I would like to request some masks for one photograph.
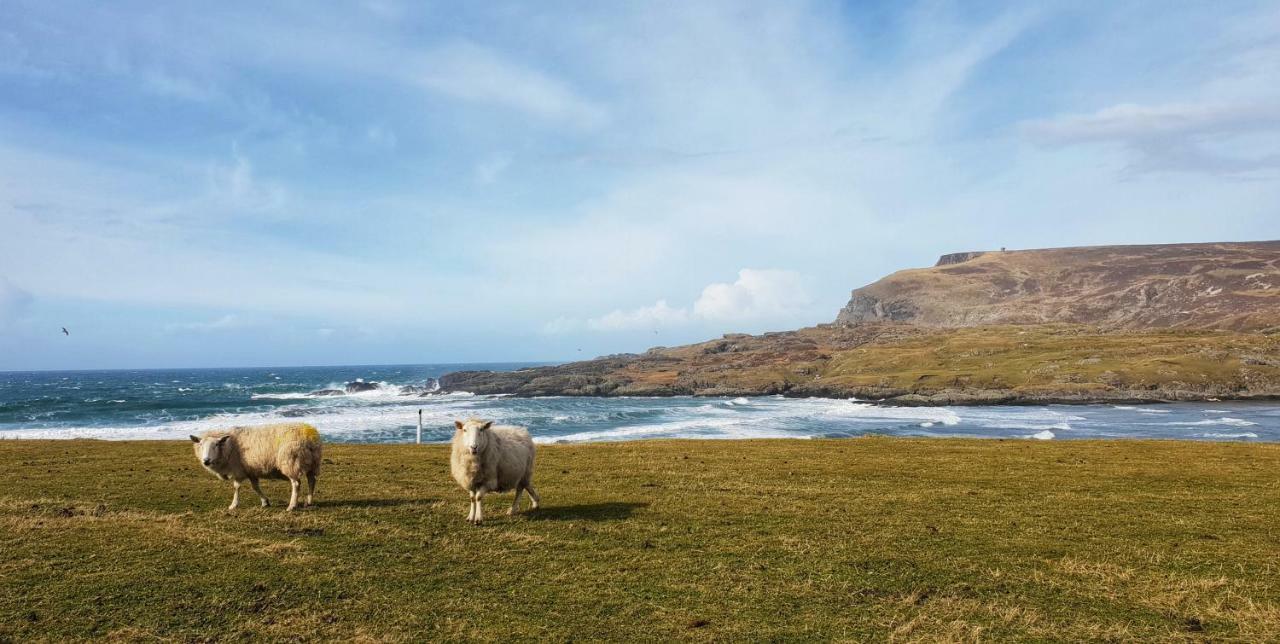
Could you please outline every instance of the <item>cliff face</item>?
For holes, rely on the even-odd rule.
[[[902,270],[870,285],[854,290],[849,304],[837,315],[837,324],[853,325],[871,322],[901,322],[930,327],[965,327],[996,324],[1074,323],[1110,329],[1183,328],[1255,331],[1280,326],[1280,241],[1265,242],[1086,247],[1016,251],[967,252],[944,255],[933,268]]]

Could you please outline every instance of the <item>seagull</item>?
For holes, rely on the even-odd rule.
[[[65,328],[67,327],[62,327],[61,329],[65,336],[69,336],[69,331]]]

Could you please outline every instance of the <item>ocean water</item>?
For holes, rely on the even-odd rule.
[[[429,388],[432,379],[451,371],[470,368],[515,369],[529,365],[493,364],[50,372],[0,372],[0,438],[178,439],[211,428],[292,420],[313,423],[330,442],[413,442],[419,410],[423,411],[424,441],[448,441],[454,419],[476,416],[527,426],[538,442],[576,442],[670,438],[791,438],[846,437],[867,435],[1005,438],[1039,440],[1152,438],[1227,441],[1280,441],[1280,403],[1186,403],[1155,405],[1024,406],[897,408],[846,400],[769,397],[731,398],[600,398],[480,396],[460,393],[417,395],[417,388]],[[376,390],[337,396],[314,396],[311,391],[340,388],[358,379],[379,385]]]

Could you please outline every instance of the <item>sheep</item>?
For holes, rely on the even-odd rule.
[[[229,430],[215,430],[206,432],[200,436],[190,435],[196,457],[206,469],[221,479],[231,481],[234,489],[229,511],[238,508],[240,488],[243,481],[248,480],[260,499],[262,507],[268,507],[270,503],[259,487],[259,478],[289,479],[292,489],[287,511],[296,510],[302,477],[306,477],[309,490],[304,504],[311,505],[320,468],[322,447],[320,436],[314,426],[302,423],[284,423],[255,427],[236,427]]]
[[[539,508],[540,498],[531,483],[534,467],[535,447],[526,428],[515,426],[493,426],[493,421],[472,420],[454,422],[456,430],[452,440],[451,471],[453,478],[472,497],[467,522],[479,525],[483,520],[482,498],[489,492],[506,492],[515,489],[515,497],[508,514],[513,515],[518,511],[521,492],[527,490],[532,502],[531,510]]]

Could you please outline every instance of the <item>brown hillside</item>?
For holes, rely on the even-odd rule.
[[[1090,247],[961,253],[944,256],[935,267],[899,271],[868,286],[854,290],[850,301],[836,319],[839,324],[894,321],[932,327],[963,327],[999,324],[1073,323],[1112,329],[1188,328],[1251,331],[1280,326],[1280,241]]]

